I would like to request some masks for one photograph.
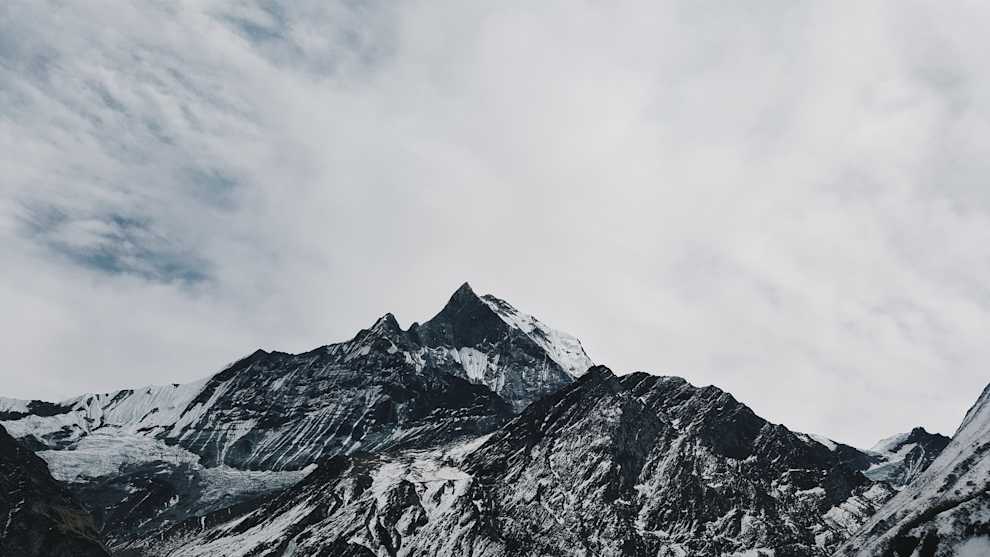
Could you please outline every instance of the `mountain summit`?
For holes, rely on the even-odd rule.
[[[534,317],[519,311],[506,302],[491,295],[478,296],[466,282],[453,294],[445,307],[428,322],[410,327],[409,335],[424,348],[421,353],[426,361],[444,368],[473,382],[484,384],[502,397],[518,411],[533,401],[570,383],[593,365],[579,341],[571,335],[553,329]]]

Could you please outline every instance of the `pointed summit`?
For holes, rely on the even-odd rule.
[[[471,307],[476,310],[482,309],[481,298],[474,291],[468,282],[464,282],[451,296],[441,313],[450,309],[458,310],[467,307]]]
[[[371,331],[388,332],[401,332],[401,328],[396,319],[392,313],[386,313],[375,322],[370,329]]]
[[[465,282],[453,294],[446,305],[436,316],[417,327],[410,327],[408,335],[430,350],[433,364],[449,358],[456,362],[461,374],[471,381],[484,384],[511,403],[516,410],[520,410],[531,402],[572,382],[593,365],[576,338],[547,326],[533,316],[520,312],[508,303],[491,295],[480,296]]]
[[[418,327],[418,333],[428,346],[440,343],[456,346],[474,346],[506,336],[508,327],[482,300],[472,289],[466,281],[453,294],[445,306],[438,314]]]
[[[468,282],[464,282],[454,293],[451,298],[451,300],[461,298],[470,297],[477,298],[477,296]]]

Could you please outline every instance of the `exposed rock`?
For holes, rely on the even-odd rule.
[[[99,534],[90,515],[69,491],[52,478],[44,461],[7,434],[4,428],[0,426],[0,555],[23,557],[109,557],[99,540]]]

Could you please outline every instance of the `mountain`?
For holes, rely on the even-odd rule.
[[[0,418],[23,460],[37,451],[27,468],[47,477],[49,493],[62,493],[60,510],[45,516],[60,518],[101,552],[98,536],[120,557],[345,555],[362,556],[656,555],[662,557],[821,557],[861,550],[867,555],[949,555],[965,538],[985,533],[986,471],[977,442],[990,425],[985,392],[953,440],[919,429],[887,439],[867,451],[767,422],[730,394],[713,386],[697,387],[680,378],[637,373],[617,377],[606,367],[593,365],[576,337],[559,332],[492,295],[479,296],[465,283],[433,318],[404,328],[388,313],[350,339],[298,354],[259,350],[200,381],[86,395],[60,402],[0,399]],[[21,492],[13,484],[1,486],[8,499]],[[56,521],[45,532],[66,528]]]
[[[44,461],[9,435],[4,428],[0,426],[0,555],[24,557],[109,557],[99,540],[99,534],[91,517],[68,491],[52,478]]]
[[[325,460],[301,483],[274,497],[173,527],[148,539],[143,548],[151,555],[186,556],[211,555],[221,550],[228,556],[265,555],[478,555],[625,555],[698,556],[735,555],[822,556],[827,555],[895,492],[887,484],[871,482],[828,446],[764,420],[719,388],[694,386],[679,378],[636,373],[619,378],[602,366],[592,368],[575,383],[541,399],[489,435],[433,448],[338,456]]]
[[[857,535],[841,548],[839,555],[869,557],[889,556],[906,557],[979,556],[990,555],[990,386],[988,386],[966,415],[951,440],[927,469],[878,511]]]
[[[579,342],[492,296],[478,296],[465,283],[434,318],[403,331],[390,313],[348,341],[327,345],[302,354],[257,351],[207,379],[192,383],[129,389],[101,395],[86,395],[58,403],[0,399],[0,422],[48,462],[55,477],[70,483],[74,491],[97,505],[96,517],[111,546],[122,547],[164,524],[172,524],[277,491],[302,479],[323,458],[360,452],[378,453],[440,446],[490,433],[528,403],[571,383],[591,365]]]
[[[871,466],[863,473],[871,479],[886,481],[899,489],[909,484],[928,468],[949,443],[950,438],[940,434],[927,432],[924,428],[916,427],[909,432],[896,435],[882,440],[868,451],[872,458]]]

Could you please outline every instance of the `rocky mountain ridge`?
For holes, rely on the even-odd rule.
[[[351,555],[695,555],[762,554],[826,556],[895,492],[887,484],[871,482],[826,446],[763,420],[727,393],[713,387],[696,387],[679,378],[634,374],[619,378],[600,365],[571,385],[534,403],[494,432],[457,445],[370,455],[351,454],[326,460],[303,483],[272,500],[216,518],[209,528],[181,526],[162,533],[141,548],[147,555],[194,556],[224,548],[225,555],[298,555],[340,554]]]

